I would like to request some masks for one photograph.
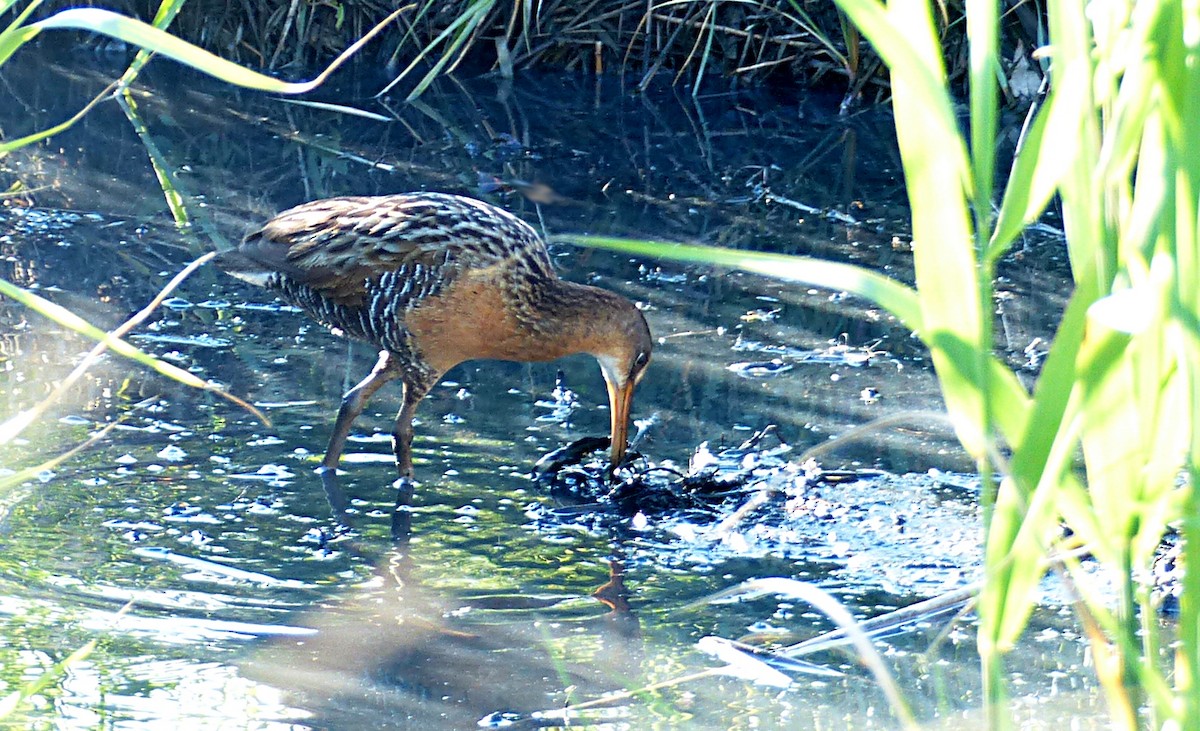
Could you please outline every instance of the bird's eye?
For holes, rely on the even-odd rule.
[[[640,352],[635,360],[633,369],[635,372],[645,367],[648,363],[649,359],[649,355],[644,352]]]

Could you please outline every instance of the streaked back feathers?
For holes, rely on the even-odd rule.
[[[217,264],[239,278],[269,286],[270,274],[278,274],[309,287],[336,304],[352,306],[363,302],[372,283],[386,273],[419,266],[424,277],[433,274],[448,283],[465,271],[486,269],[517,259],[533,269],[537,276],[554,276],[545,247],[538,233],[525,222],[503,210],[470,198],[438,193],[417,193],[387,196],[334,198],[306,203],[283,212],[246,237],[240,248],[220,255]]]

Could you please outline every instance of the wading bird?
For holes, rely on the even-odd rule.
[[[651,358],[652,340],[645,318],[631,301],[608,290],[561,280],[553,270],[544,241],[530,225],[498,207],[462,196],[425,192],[371,197],[340,197],[306,203],[281,213],[247,236],[240,246],[217,256],[218,266],[238,278],[266,287],[328,327],[381,349],[379,359],[369,375],[344,395],[322,464],[325,471],[335,470],[353,422],[379,387],[397,378],[403,386],[403,401],[393,428],[393,451],[401,478],[412,478],[413,415],[420,401],[451,367],[468,360],[546,361],[577,353],[589,353],[598,360],[607,386],[611,412],[611,463],[615,470],[625,455],[632,396]]]

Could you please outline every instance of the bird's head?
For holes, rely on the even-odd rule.
[[[650,360],[653,344],[649,327],[641,311],[630,300],[614,295],[614,300],[597,344],[591,352],[600,364],[609,394],[611,422],[611,468],[616,469],[624,458],[627,447],[629,419],[634,390],[644,374]]]

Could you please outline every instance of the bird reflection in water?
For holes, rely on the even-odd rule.
[[[420,577],[430,573],[406,547],[394,547],[375,563],[375,580],[363,582],[356,594],[340,602],[329,602],[295,621],[318,632],[302,639],[281,637],[268,640],[245,662],[244,674],[285,692],[287,705],[307,711],[306,725],[323,728],[391,728],[450,729],[475,728],[480,719],[503,715],[529,719],[534,712],[553,709],[639,684],[644,655],[640,624],[629,608],[621,562],[611,561],[608,581],[593,595],[608,612],[588,611],[577,594],[503,594],[492,591],[444,593],[425,585]]]

